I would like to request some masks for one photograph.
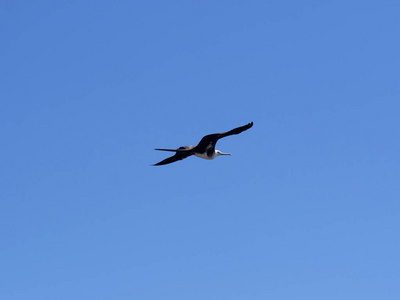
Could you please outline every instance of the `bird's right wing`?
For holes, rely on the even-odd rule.
[[[253,126],[253,122],[252,122],[243,126],[235,128],[227,132],[212,134],[204,136],[196,147],[196,151],[197,150],[201,152],[211,147],[212,149],[210,150],[214,151],[215,143],[220,139],[224,137],[236,134],[238,134],[246,130],[247,130]]]
[[[236,128],[224,133],[221,133],[219,138],[221,138],[235,134],[238,134],[246,130],[247,130],[253,126],[253,122],[251,122],[243,126],[239,127]]]

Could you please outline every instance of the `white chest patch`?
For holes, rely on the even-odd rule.
[[[211,160],[215,158],[216,156],[215,151],[211,157],[209,157],[208,158],[207,153],[195,153],[194,155],[200,158],[207,159],[207,160]]]

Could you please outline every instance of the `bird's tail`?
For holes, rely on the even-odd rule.
[[[156,148],[155,150],[163,151],[176,152],[188,152],[191,150],[189,149],[180,149],[182,148],[176,149],[162,149]]]
[[[165,151],[176,152],[181,150],[177,149],[179,150],[176,149],[156,149],[154,150]]]

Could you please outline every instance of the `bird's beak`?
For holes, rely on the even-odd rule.
[[[221,155],[233,155],[230,153],[222,153],[221,151]]]

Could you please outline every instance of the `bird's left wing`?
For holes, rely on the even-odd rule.
[[[181,160],[188,157],[192,155],[193,154],[189,153],[177,152],[175,155],[163,160],[160,162],[153,165],[154,166],[156,166],[168,164]]]
[[[154,150],[169,151],[174,151],[176,152],[175,155],[163,160],[163,161],[160,162],[153,165],[154,166],[169,164],[188,157],[192,155],[193,155],[193,153],[189,151],[195,147],[193,146],[183,146],[178,149],[174,150],[170,149],[156,149]]]

